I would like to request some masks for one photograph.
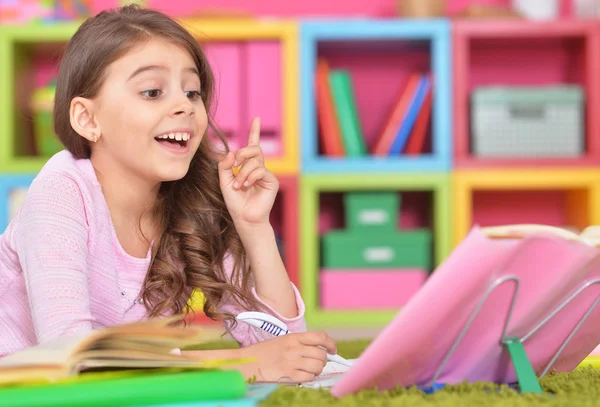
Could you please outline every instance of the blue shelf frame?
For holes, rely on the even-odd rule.
[[[414,172],[441,172],[450,171],[452,166],[452,124],[451,83],[452,74],[451,47],[451,24],[447,19],[419,20],[332,19],[322,19],[301,21],[300,39],[301,125],[301,157],[302,171],[306,173],[336,173],[395,172],[399,171]],[[432,154],[417,156],[377,157],[373,156],[332,158],[318,155],[318,125],[315,101],[314,78],[317,61],[317,45],[319,41],[353,41],[373,40],[425,40],[431,43],[431,70],[435,83],[433,96],[432,125]]]
[[[9,197],[11,190],[19,188],[28,188],[32,182],[36,175],[36,174],[29,175],[23,174],[8,174],[0,174],[0,234],[4,232],[9,223],[10,207],[10,201]]]

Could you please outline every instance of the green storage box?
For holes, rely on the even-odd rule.
[[[50,157],[63,149],[63,145],[55,134],[53,127],[53,119],[52,114],[55,90],[55,85],[51,84],[45,87],[39,88],[32,94],[31,107],[33,111],[33,127],[37,153],[41,156]]]
[[[365,229],[388,231],[393,231],[397,229],[398,215],[400,208],[400,195],[395,192],[351,192],[344,195],[347,229],[354,231],[359,231]]]
[[[424,228],[404,231],[367,233],[341,230],[332,231],[323,236],[322,243],[322,253],[323,267],[330,268],[387,268],[391,267],[398,268],[419,268],[430,270],[432,263],[432,232]]]

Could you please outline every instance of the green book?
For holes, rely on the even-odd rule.
[[[243,399],[246,393],[247,385],[241,373],[236,370],[199,370],[171,373],[153,373],[147,370],[141,370],[136,373],[125,375],[114,372],[98,375],[91,373],[89,377],[85,374],[76,379],[54,384],[33,385],[0,389],[0,407],[6,407],[118,407],[221,400]]]
[[[332,70],[329,79],[337,116],[346,152],[348,156],[364,156],[367,152],[357,108],[350,76],[348,71],[344,70]]]

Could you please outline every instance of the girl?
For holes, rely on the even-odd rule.
[[[103,12],[83,23],[67,45],[58,73],[54,112],[55,131],[66,148],[48,161],[30,187],[22,208],[0,239],[0,356],[69,334],[83,333],[115,324],[184,312],[193,289],[200,289],[205,298],[204,312],[211,318],[224,321],[241,348],[236,350],[195,351],[197,357],[253,357],[258,362],[239,367],[247,377],[256,375],[259,380],[277,380],[284,376],[301,381],[311,381],[326,364],[326,350],[335,354],[335,342],[324,333],[305,332],[304,304],[296,288],[289,280],[277,249],[269,214],[278,190],[278,180],[266,169],[259,141],[259,120],[252,122],[247,147],[219,156],[206,133],[208,127],[215,128],[208,114],[214,86],[212,72],[194,37],[164,14],[128,5],[120,9]],[[274,338],[267,333],[244,324],[235,324],[234,315],[244,310],[263,310],[283,320],[295,334]],[[241,165],[241,169],[236,176],[232,168]]]

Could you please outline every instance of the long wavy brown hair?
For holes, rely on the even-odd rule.
[[[251,292],[251,278],[243,246],[227,209],[220,189],[217,164],[218,152],[210,138],[205,135],[185,177],[176,181],[162,183],[157,201],[152,209],[159,226],[152,252],[151,264],[143,286],[142,297],[150,317],[189,313],[188,301],[194,288],[201,290],[205,298],[204,312],[209,318],[235,323],[234,315],[217,313],[217,304],[227,295],[246,309],[259,309],[260,306]],[[206,58],[193,36],[174,20],[159,12],[130,5],[115,9],[103,11],[83,23],[68,43],[59,67],[53,115],[55,132],[65,146],[76,158],[86,159],[91,157],[90,143],[75,132],[70,123],[69,114],[71,100],[75,97],[94,98],[101,88],[107,67],[137,45],[154,37],[164,38],[184,48],[192,57],[197,67],[204,92],[202,98],[209,113],[214,90],[213,75]],[[230,279],[224,271],[224,259],[229,253],[233,257],[233,272]],[[209,114],[209,126],[227,146],[225,140]]]

